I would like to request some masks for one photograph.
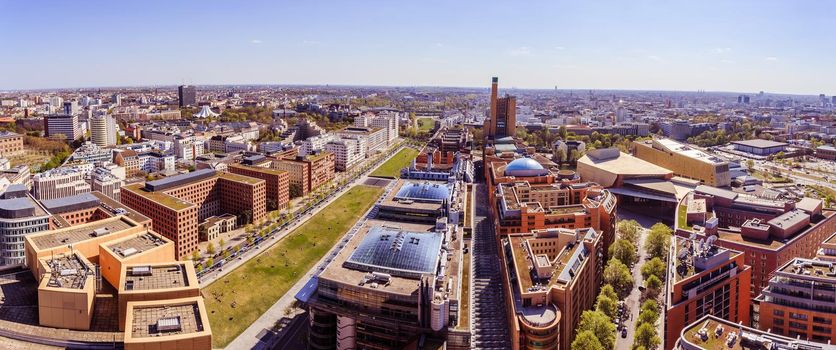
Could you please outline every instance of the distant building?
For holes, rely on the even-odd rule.
[[[34,197],[39,200],[55,199],[90,192],[92,188],[85,178],[87,174],[74,168],[60,167],[48,171],[36,174],[32,178],[32,192]]]
[[[836,160],[836,149],[832,146],[820,146],[815,149],[815,156],[821,159],[832,160]]]
[[[515,136],[516,120],[516,97],[505,95],[507,96],[500,98],[497,97],[498,91],[498,78],[493,76],[490,99],[490,115],[485,121],[485,137],[492,140],[510,136],[511,137]]]
[[[45,132],[45,136],[50,137],[59,137],[63,136],[66,140],[71,141],[77,140],[83,136],[79,124],[77,115],[62,114],[60,115],[51,115],[44,117]]]
[[[345,171],[362,161],[365,157],[366,151],[365,147],[367,143],[354,139],[338,139],[334,140],[331,140],[323,146],[323,150],[334,153],[335,157],[335,169],[338,171]]]
[[[0,156],[4,157],[8,157],[17,155],[22,154],[24,150],[23,139],[23,135],[12,132],[6,131],[2,131],[0,134]]]
[[[179,107],[194,106],[196,105],[196,90],[194,86],[186,85],[178,86],[178,91]]]
[[[731,143],[737,151],[748,153],[760,156],[767,156],[786,150],[787,143],[758,139],[752,139],[754,140],[732,141]]]
[[[104,114],[106,115],[95,115],[88,119],[89,123],[91,141],[99,147],[107,147],[116,145],[117,130],[117,126],[112,116]]]
[[[373,127],[347,127],[337,132],[336,135],[341,138],[346,139],[354,139],[359,141],[365,143],[364,147],[366,151],[365,157],[367,157],[385,149],[388,144],[387,137],[388,137],[388,133],[386,129]]]

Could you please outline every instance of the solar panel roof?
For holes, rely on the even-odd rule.
[[[405,182],[401,187],[395,196],[396,199],[407,199],[419,201],[433,201],[440,202],[451,199],[450,188],[448,184],[428,183]]]
[[[419,278],[424,274],[434,274],[438,264],[443,236],[441,232],[412,232],[378,226],[371,228],[357,248],[343,265],[344,267],[362,271],[387,273],[393,276],[409,278]]]

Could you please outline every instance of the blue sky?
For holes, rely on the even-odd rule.
[[[500,1],[50,1],[22,1],[0,0],[0,68],[0,89],[142,85],[256,83],[287,84],[330,84],[468,86],[488,87],[491,76],[498,75],[502,86],[524,88],[568,88],[692,90],[836,94],[836,2],[820,1]]]

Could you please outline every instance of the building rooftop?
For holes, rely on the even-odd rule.
[[[190,287],[194,281],[190,281],[187,275],[186,269],[183,263],[173,263],[169,265],[134,265],[127,267],[124,282],[124,291],[131,291],[154,290]]]
[[[159,180],[151,181],[145,183],[145,189],[148,191],[153,192],[175,187],[181,186],[185,184],[208,178],[214,176],[217,172],[213,169],[201,169],[193,172],[167,177]]]
[[[523,177],[534,176],[543,176],[548,174],[549,170],[544,168],[539,162],[531,158],[518,158],[507,164],[504,170],[504,176],[519,176]]]
[[[725,161],[715,156],[711,155],[691,146],[666,138],[656,138],[651,142],[655,145],[660,147],[665,150],[707,163],[714,164],[719,164],[726,163]]]
[[[794,349],[817,350],[832,349],[832,345],[810,342],[782,336],[759,330],[731,322],[712,315],[707,315],[683,329],[680,335],[679,342],[683,342],[693,347],[706,350],[738,350],[761,349]]]
[[[578,160],[578,162],[600,168],[609,172],[621,175],[636,175],[659,176],[665,176],[673,173],[667,169],[620,151],[616,148],[608,148],[606,149],[597,149],[588,151],[585,155]]]
[[[246,183],[252,185],[258,184],[260,182],[264,182],[264,180],[247,176],[224,172],[219,175],[219,177],[225,179],[238,182]]]
[[[133,184],[122,187],[121,190],[133,192],[152,201],[160,204],[176,211],[182,210],[195,205],[187,201],[182,200],[162,192],[157,192],[149,191],[140,183],[136,184]]]
[[[767,140],[759,139],[753,139],[751,140],[733,141],[730,143],[757,148],[769,148],[774,147],[787,146],[788,144],[786,143]]]
[[[710,236],[706,239],[689,238],[674,236],[673,239],[674,256],[673,261],[669,263],[674,265],[676,281],[683,280],[703,271],[711,269],[729,261],[736,252],[719,246],[713,243],[718,239],[714,236]]]
[[[120,257],[125,258],[138,254],[166,244],[168,241],[161,237],[148,232],[146,232],[132,237],[126,238],[106,246],[110,250]]]
[[[132,338],[140,338],[162,336],[168,336],[201,332],[204,330],[204,320],[201,319],[200,307],[198,303],[194,302],[183,305],[169,305],[147,306],[134,307],[132,315],[132,329],[130,330]]]
[[[116,219],[109,219],[101,220],[78,226],[75,226],[55,231],[50,231],[40,234],[35,234],[30,236],[33,243],[41,250],[63,246],[71,245],[97,237],[117,232],[133,227],[137,226],[137,224],[129,220],[120,217]]]
[[[88,277],[95,275],[95,270],[91,264],[78,254],[73,253],[68,255],[63,254],[53,257],[40,259],[46,262],[50,273],[47,287],[73,289],[82,289],[85,287]]]
[[[52,214],[57,214],[100,206],[101,201],[98,197],[90,193],[83,193],[77,195],[47,200],[41,200],[41,204]]]
[[[401,186],[394,198],[398,200],[412,200],[438,202],[449,201],[451,198],[451,192],[450,185],[445,183],[415,182],[404,182]]]
[[[805,278],[806,277],[813,277],[821,279],[825,279],[836,282],[836,263],[828,261],[799,258],[795,258],[777,269],[782,274]]]
[[[412,278],[418,278],[424,274],[435,274],[439,261],[443,234],[436,232],[415,232],[377,226],[370,229],[351,256],[343,263],[343,267],[369,272],[380,272],[399,277]]]

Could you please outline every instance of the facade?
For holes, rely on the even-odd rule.
[[[145,183],[144,185],[134,184],[124,187],[121,194],[123,203],[138,212],[151,218],[154,230],[175,242],[177,259],[184,259],[197,248],[199,239],[198,224],[210,217],[226,213],[238,215],[240,223],[260,222],[266,215],[266,185],[264,180],[230,173],[218,173],[210,168]]]
[[[336,133],[339,138],[346,139],[354,139],[359,141],[365,143],[366,154],[363,156],[367,157],[379,151],[384,150],[389,143],[388,141],[388,133],[387,129],[374,127],[349,127],[341,130]]]
[[[335,157],[335,170],[340,171],[346,171],[364,159],[366,154],[365,143],[354,139],[338,139],[330,141],[324,145],[323,150],[334,153]]]
[[[746,153],[762,156],[768,156],[785,150],[787,143],[758,139],[752,139],[754,140],[736,141],[731,142],[735,150]]]
[[[60,167],[36,174],[32,178],[32,193],[35,199],[41,200],[54,199],[71,196],[84,193],[90,193],[91,187],[85,178],[86,174],[78,169],[65,167]]]
[[[120,201],[120,192],[123,181],[115,175],[104,168],[95,168],[90,174],[90,182],[91,190],[99,192],[117,201]]]
[[[496,223],[496,230],[499,235],[506,235],[514,233],[524,233],[547,228],[593,228],[603,236],[605,251],[614,240],[615,231],[616,197],[598,184],[583,182],[571,171],[553,171],[550,162],[542,157],[507,159],[490,157],[486,161],[489,173],[489,194]]]
[[[50,137],[62,137],[69,141],[77,140],[83,136],[79,125],[78,116],[65,114],[61,114],[59,115],[51,115],[44,117],[45,131],[45,136]]]
[[[178,86],[178,99],[180,108],[188,106],[196,106],[196,90],[194,86],[186,85]]]
[[[752,268],[750,295],[757,296],[761,290],[767,287],[776,269],[794,258],[812,258],[816,256],[820,244],[836,230],[836,212],[822,209],[822,201],[809,198],[805,198],[798,202],[780,200],[776,201],[763,199],[707,186],[698,186],[691,196],[685,197],[680,205],[686,207],[686,217],[676,216],[677,235],[686,236],[694,233],[699,237],[707,239],[711,236],[717,236],[716,245],[744,253],[744,263]],[[693,201],[705,204],[690,204]]]
[[[354,122],[354,126],[363,128],[368,127],[383,129],[386,133],[386,141],[387,145],[391,145],[399,136],[399,121],[398,123],[399,114],[394,112],[383,112],[377,114],[367,113],[355,118]]]
[[[666,350],[673,349],[675,343],[686,326],[707,315],[711,315],[736,323],[749,324],[750,316],[749,310],[751,302],[748,286],[751,278],[751,268],[745,265],[743,253],[714,245],[712,238],[706,241],[674,236],[672,240],[668,260],[668,276],[665,292],[665,327],[664,342]]]
[[[229,172],[254,178],[265,180],[266,184],[266,190],[267,210],[275,210],[287,208],[289,204],[289,173],[286,171],[254,166],[249,166],[234,164],[230,164],[228,167]]]
[[[705,184],[716,187],[725,187],[730,186],[731,182],[728,163],[690,146],[668,139],[656,138],[651,140],[633,142],[634,156],[643,160],[672,171],[677,176],[699,180]]]
[[[20,185],[7,187],[0,197],[0,269],[23,265],[24,261],[24,237],[30,234],[48,230],[50,226],[50,215],[44,208],[27,193],[26,188]]]
[[[325,151],[318,154],[303,156],[298,156],[294,158],[285,158],[273,160],[271,164],[271,168],[285,171],[289,173],[289,182],[291,187],[297,187],[298,190],[290,190],[291,197],[295,197],[294,194],[303,196],[325,184],[333,180],[335,173],[335,153]]]
[[[836,149],[832,146],[820,146],[815,149],[815,156],[821,159],[830,160],[836,160]]]
[[[752,321],[760,329],[778,335],[827,344],[836,344],[836,333],[833,329],[836,316],[836,262],[797,258],[788,262],[776,270],[767,287],[762,290],[756,301],[758,309],[757,319]]]
[[[0,134],[0,156],[4,157],[8,157],[13,156],[20,154],[24,151],[23,136],[19,134],[11,132],[6,131],[2,131]]]
[[[489,139],[493,140],[505,137],[514,137],[516,128],[516,97],[505,95],[507,96],[500,98],[497,97],[498,91],[498,78],[493,76],[490,99],[490,113],[488,117],[485,121],[485,137]]]
[[[205,142],[202,140],[192,136],[193,137],[178,137],[174,139],[174,146],[175,156],[179,159],[190,161],[194,161],[198,157],[203,156],[205,149]]]
[[[105,114],[101,115],[94,115],[88,119],[91,141],[99,147],[107,147],[116,145],[117,129],[116,123],[112,116]]]
[[[740,349],[792,349],[821,350],[832,349],[832,346],[818,344],[763,331],[710,315],[706,315],[683,329],[675,345],[676,350],[717,350]]]
[[[566,229],[537,229],[529,233],[511,234],[503,237],[501,242],[503,281],[506,291],[508,311],[515,320],[510,324],[513,344],[520,349],[569,349],[582,312],[593,307],[599,288],[604,263],[603,236],[592,228]]]
[[[41,206],[51,214],[50,223],[50,228],[55,229],[62,228],[84,224],[117,216],[124,215],[146,228],[150,228],[151,224],[151,220],[147,217],[125,206],[121,203],[107,196],[100,192],[94,191],[92,192],[58,199],[41,201]]]

